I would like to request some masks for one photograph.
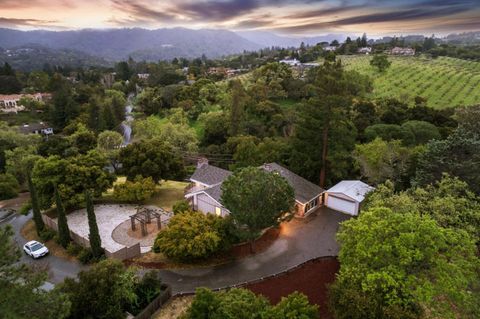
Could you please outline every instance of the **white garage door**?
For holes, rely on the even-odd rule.
[[[352,215],[357,215],[356,207],[356,203],[345,199],[339,198],[328,194],[326,206],[334,210],[335,210]]]

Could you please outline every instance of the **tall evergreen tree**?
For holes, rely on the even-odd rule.
[[[89,236],[90,246],[94,257],[96,258],[100,257],[103,253],[103,249],[101,247],[101,239],[100,237],[93,204],[90,191],[87,190],[85,193],[86,207],[89,226]]]
[[[33,214],[33,218],[36,228],[38,236],[44,230],[45,226],[45,225],[41,216],[38,200],[35,187],[32,181],[30,172],[28,172],[27,175],[29,191],[30,191],[31,202]]]
[[[65,211],[60,195],[58,191],[57,186],[55,186],[55,196],[58,218],[58,231],[59,241],[61,245],[62,245],[65,249],[71,240],[69,228],[68,225]]]

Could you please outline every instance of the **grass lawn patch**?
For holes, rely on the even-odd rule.
[[[188,296],[184,296],[176,297],[167,302],[163,307],[152,316],[152,319],[173,319],[178,318],[185,313],[190,306],[195,296],[193,294]]]
[[[68,254],[67,252],[63,247],[56,243],[54,239],[44,242],[38,237],[35,226],[34,222],[31,218],[29,221],[25,223],[20,232],[20,233],[27,241],[34,240],[44,243],[47,247],[52,255],[71,261],[78,261],[75,257]]]
[[[169,211],[171,211],[174,204],[178,201],[184,199],[184,191],[189,183],[176,181],[162,181],[156,188],[154,195],[150,199],[145,202],[146,205],[155,205]]]

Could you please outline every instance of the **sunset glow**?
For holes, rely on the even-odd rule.
[[[367,32],[373,36],[383,34],[409,34],[414,33],[429,34],[433,33],[440,34],[480,29],[480,9],[477,0],[403,0],[384,1],[358,0],[327,0],[323,1],[301,0],[297,1],[289,0],[179,0],[175,1],[131,0],[102,0],[98,1],[86,0],[82,1],[64,0],[32,0],[28,1],[8,0],[0,0],[0,27],[13,28],[25,30],[36,29],[62,30],[69,29],[100,28],[139,27],[152,29],[166,27],[211,28],[224,28],[234,30],[266,30],[284,34],[358,33]]]

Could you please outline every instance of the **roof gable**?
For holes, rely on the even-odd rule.
[[[195,173],[191,176],[190,180],[201,183],[205,185],[210,186],[216,185],[221,183],[232,174],[230,171],[222,169],[218,167],[207,164],[203,164],[196,168]]]

